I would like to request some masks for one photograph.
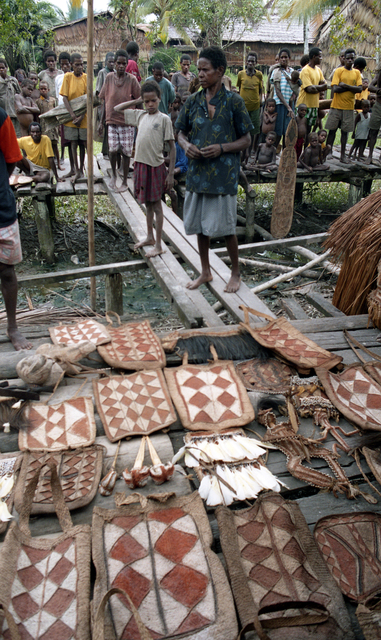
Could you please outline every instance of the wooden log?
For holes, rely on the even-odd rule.
[[[325,298],[319,293],[314,291],[310,291],[305,294],[306,299],[319,311],[325,316],[332,317],[341,317],[346,315],[331,304],[332,303]]]
[[[246,216],[246,227],[245,242],[249,243],[253,241],[255,231],[254,227],[255,219],[255,200],[256,194],[254,190],[246,193],[246,202],[245,206]]]
[[[300,236],[291,238],[277,239],[272,239],[261,242],[245,244],[240,244],[238,250],[240,254],[260,252],[261,253],[268,250],[276,251],[280,249],[287,249],[293,246],[307,244],[315,244],[321,242],[327,238],[328,234],[324,231],[323,233]],[[226,247],[220,247],[222,248],[212,249],[213,252],[220,257],[228,255]],[[258,230],[263,228],[254,225],[254,229]],[[271,233],[266,234],[271,237]],[[262,231],[258,231],[262,234]]]
[[[350,183],[349,187],[348,196],[348,200],[347,204],[348,208],[349,209],[362,199],[363,195],[363,184],[362,181],[359,185],[352,183]]]
[[[113,311],[120,316],[124,315],[123,314],[123,279],[121,273],[115,273],[106,275],[105,284],[105,305],[106,311]]]
[[[272,279],[253,288],[252,290],[254,293],[258,293],[267,289],[277,284],[285,281],[302,273],[307,270],[311,267],[324,261],[330,252],[329,251],[324,254],[316,256],[313,260],[285,274],[280,275]]]
[[[290,246],[290,250],[301,255],[310,259],[313,259],[318,255],[313,252],[303,247],[296,245]],[[338,275],[340,272],[340,268],[334,265],[328,261],[324,261],[321,265],[330,272]],[[255,230],[259,232],[263,237],[269,240],[273,239],[272,235],[267,231],[258,225],[255,225]]]
[[[292,273],[296,268],[282,265],[276,263],[264,262],[266,261],[253,260],[245,258],[239,258],[239,262],[245,265],[249,265],[261,269],[273,271],[277,271],[284,274],[288,273]],[[315,271],[307,270],[305,272],[305,276],[316,279],[320,278],[321,274]],[[229,261],[231,259],[227,258],[223,260]]]
[[[143,260],[133,260],[128,262],[99,265],[92,267],[88,267],[58,272],[51,272],[35,276],[18,276],[18,282],[19,286],[35,286],[54,283],[62,281],[79,279],[104,274],[110,274],[128,271],[137,271],[148,267],[147,263]]]
[[[40,248],[42,256],[48,264],[54,263],[54,242],[50,218],[48,206],[45,199],[41,199],[33,198],[33,204],[35,212],[35,218],[37,229]]]
[[[294,319],[301,320],[308,319],[308,316],[299,303],[295,299],[291,297],[281,299],[281,305],[284,310],[287,314],[290,319]]]

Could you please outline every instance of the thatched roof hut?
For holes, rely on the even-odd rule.
[[[105,11],[94,15],[94,66],[104,63],[105,56],[108,51],[114,51],[125,46],[131,40],[135,40],[135,34],[128,29],[122,28],[111,12]],[[54,43],[53,47],[58,56],[62,51],[66,51],[71,54],[75,52],[81,54],[85,62],[87,57],[87,18],[85,17],[80,19],[58,25],[52,28]],[[148,59],[151,46],[147,37],[147,32],[146,25],[137,25],[136,41],[138,42],[140,49],[140,57]]]
[[[343,0],[339,6],[339,11],[338,16],[345,18],[346,32],[350,37],[351,32],[357,24],[360,28],[363,36],[348,42],[348,47],[353,47],[357,55],[365,57],[367,59],[369,71],[375,71],[377,67],[377,47],[379,36],[381,32],[381,21],[377,3],[372,0]],[[338,55],[330,52],[332,41],[331,34],[335,24],[335,15],[333,12],[323,23],[320,29],[317,43],[321,48],[324,54],[322,68],[325,73],[335,68],[338,64]]]

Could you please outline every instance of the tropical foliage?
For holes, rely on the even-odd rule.
[[[64,14],[57,8],[48,2],[36,2],[32,0],[0,0],[0,53],[6,59],[12,73],[17,67],[41,69],[43,49],[47,47],[51,40],[51,27],[65,20]]]

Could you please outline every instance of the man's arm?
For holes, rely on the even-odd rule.
[[[290,117],[295,117],[295,115],[291,107],[286,101],[280,90],[280,82],[276,81],[274,84],[275,91],[277,96],[281,102],[287,109],[289,113]]]
[[[368,88],[369,88],[370,93],[377,93],[378,90],[380,90],[379,82],[380,74],[381,72],[377,74],[370,84]]]
[[[118,104],[119,105],[114,106],[114,110],[118,112],[126,110],[128,108],[132,108],[139,105],[143,104],[143,100],[140,96],[139,98],[135,99],[122,103]]]
[[[305,87],[304,88],[305,92],[307,93],[314,94],[318,93],[327,89],[327,84],[325,81],[324,83],[316,85],[309,85]]]
[[[241,72],[238,73],[237,81],[237,85],[236,85],[238,90],[240,90],[241,84],[242,82],[241,77],[242,79]]]
[[[9,178],[11,176],[16,165],[16,163],[6,163],[6,166]]]
[[[299,158],[299,162],[307,171],[312,172],[312,167],[307,164],[309,162],[311,154],[311,149],[307,147],[303,152]]]
[[[335,88],[335,92],[339,93],[347,91],[352,91],[350,92],[357,93],[362,92],[362,85],[356,86],[349,85],[345,83],[340,82],[338,86],[336,84]]]

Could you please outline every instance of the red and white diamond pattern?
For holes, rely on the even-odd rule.
[[[19,431],[19,446],[21,450],[39,450],[43,449],[53,451],[90,445],[94,443],[96,433],[96,429],[92,399],[85,397],[79,397],[54,405],[48,405],[41,403],[31,403],[28,410],[30,425],[27,429]]]
[[[240,392],[237,385],[237,378],[233,367],[218,365],[205,368],[190,365],[186,365],[176,370],[173,374],[170,370],[166,370],[166,375],[175,375],[177,389],[181,397],[180,405],[174,396],[173,398],[178,411],[186,411],[190,424],[203,422],[216,425],[227,420],[241,418],[244,412]],[[250,419],[242,423],[249,422]]]
[[[279,353],[287,357],[292,362],[297,363],[305,363],[312,367],[323,366],[327,361],[333,357],[330,353],[320,348],[312,341],[307,338],[300,339],[294,336],[290,336],[284,329],[278,326],[275,326],[268,330],[266,328],[255,331],[256,335],[260,336],[260,342],[269,348],[273,348]]]
[[[184,633],[198,630],[216,621],[216,605],[208,566],[193,518],[178,508],[174,508],[149,514],[147,523],[139,516],[117,517],[105,525],[105,541],[108,558],[108,569],[109,587],[118,586],[128,593],[139,613],[142,620],[154,638],[170,637]],[[111,613],[116,630],[118,639],[140,640],[140,636],[127,601],[123,596],[113,596],[110,601]]]
[[[381,397],[380,388],[362,369],[353,367],[344,372],[338,376],[329,373],[329,377],[333,389],[343,404],[363,420],[365,418],[369,422],[379,426],[381,425]]]
[[[63,325],[49,329],[52,340],[55,344],[60,344],[75,345],[84,341],[89,341],[96,345],[101,345],[110,342],[110,335],[105,327],[91,319],[89,319],[74,325]]]
[[[167,426],[175,422],[176,417],[162,371],[158,370],[140,372],[127,376],[114,376],[94,381],[94,388],[97,407],[107,435],[111,441],[116,441],[132,433],[147,434]]]
[[[69,640],[75,637],[75,632],[77,620],[77,607],[76,594],[78,576],[75,564],[76,558],[75,539],[67,538],[50,550],[38,549],[25,545],[21,547],[17,563],[17,572],[12,585],[9,609],[17,625],[22,640],[53,640],[57,638],[61,640]],[[4,639],[11,638],[4,620]]]
[[[117,328],[108,328],[112,342],[102,347],[100,352],[102,356],[106,361],[119,362],[120,367],[128,369],[141,369],[147,366],[150,368],[162,368],[165,364],[165,356],[160,341],[152,330],[148,321],[144,321],[139,323],[130,323]]]

